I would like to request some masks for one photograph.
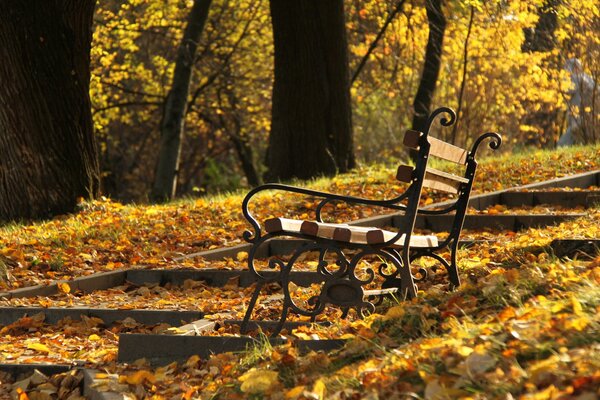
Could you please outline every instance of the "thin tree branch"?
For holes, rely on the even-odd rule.
[[[364,67],[370,56],[377,46],[379,41],[383,36],[388,27],[397,14],[399,13],[402,7],[406,0],[401,0],[396,4],[395,8],[391,11],[379,32],[369,47],[367,53],[363,56],[351,78],[350,85],[353,84]]]
[[[233,45],[230,52],[226,56],[224,60],[217,71],[210,75],[206,81],[197,88],[188,103],[188,109],[190,109],[194,106],[197,99],[204,89],[211,85],[223,72],[225,68],[229,63],[233,55],[236,51],[238,47],[246,36],[249,30],[250,25],[254,20],[258,12],[259,7],[257,6],[249,19],[245,25],[240,35],[236,41]]]
[[[123,102],[121,103],[116,103],[103,107],[94,109],[92,114],[94,115],[100,112],[101,112],[116,108],[134,106],[146,106],[148,105],[159,106],[163,105],[163,102]]]
[[[471,6],[471,10],[467,33],[465,41],[464,49],[463,54],[463,67],[462,80],[458,99],[457,116],[460,121],[461,112],[462,108],[462,104],[466,83],[468,71],[468,47],[474,19],[475,10],[474,6]],[[457,133],[458,123],[455,123],[453,127],[451,139],[451,144],[456,144],[456,137]]]

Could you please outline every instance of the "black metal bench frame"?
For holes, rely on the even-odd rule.
[[[444,128],[456,123],[456,114],[451,108],[443,107],[436,110],[430,115],[425,132],[408,131],[403,144],[418,150],[414,168],[399,167],[397,178],[410,184],[404,193],[391,199],[377,200],[328,193],[276,183],[262,185],[251,190],[243,200],[242,211],[253,230],[244,232],[244,239],[253,244],[248,256],[248,268],[256,277],[257,285],[248,307],[242,326],[242,333],[246,331],[259,295],[265,285],[274,282],[280,283],[283,291],[283,308],[274,336],[282,329],[290,310],[297,314],[308,316],[313,320],[330,304],[342,308],[344,318],[350,308],[373,311],[377,303],[372,296],[394,292],[401,298],[411,298],[417,295],[416,283],[427,278],[427,271],[421,268],[417,277],[410,271],[411,262],[422,257],[430,257],[441,263],[448,272],[451,289],[460,285],[457,267],[457,253],[459,240],[478,163],[475,158],[479,146],[486,139],[490,140],[489,147],[496,150],[501,144],[501,136],[494,132],[487,132],[478,137],[468,151],[447,144],[429,136],[430,129],[438,116],[446,114],[439,122]],[[316,208],[316,226],[323,222],[322,215],[324,207],[334,202],[345,202],[349,204],[375,206],[403,212],[400,224],[394,236],[381,239],[376,227],[372,230],[379,239],[374,242],[361,243],[335,240],[345,234],[345,238],[353,228],[340,225],[335,230],[335,236],[322,237],[306,233],[305,226],[310,227],[310,222],[303,222],[301,230],[293,231],[282,228],[264,232],[259,223],[250,212],[249,205],[256,194],[268,190],[278,190],[306,195],[322,199]],[[319,295],[310,299],[308,309],[298,306],[292,298],[289,289],[291,271],[300,256],[308,252],[319,252],[317,271],[321,277],[323,284]],[[410,246],[417,214],[437,215],[455,213],[452,226],[447,238],[433,245]],[[267,264],[273,270],[278,270],[277,274],[264,275],[255,266],[257,250],[269,240],[279,236],[305,239],[287,261],[272,257]],[[457,196],[454,202],[443,209],[427,210],[420,208],[419,203],[424,183],[438,189],[448,183],[455,186]],[[465,165],[464,177],[442,173],[426,166],[432,154]],[[369,256],[377,256],[383,261],[376,272],[368,268],[366,278],[361,279],[355,275],[355,269],[359,262]],[[363,288],[374,280],[377,272],[383,279],[380,290],[366,290]],[[446,248],[451,253],[448,260],[437,253]],[[325,260],[326,255],[336,257],[335,267]],[[349,259],[343,251],[352,249],[358,252]],[[458,158],[445,156],[446,150],[459,154]],[[433,142],[438,154],[431,152]],[[459,150],[464,150],[461,156]]]

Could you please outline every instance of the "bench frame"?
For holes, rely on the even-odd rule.
[[[315,319],[330,304],[342,308],[344,318],[351,308],[373,312],[377,303],[373,298],[382,299],[381,295],[395,292],[401,299],[417,297],[417,283],[427,278],[427,270],[420,268],[417,277],[410,271],[411,262],[422,257],[430,257],[441,263],[448,272],[451,289],[461,284],[457,268],[457,253],[459,240],[478,163],[475,158],[478,148],[484,140],[489,139],[489,147],[496,150],[501,144],[501,136],[494,132],[487,132],[477,138],[468,152],[434,138],[429,138],[429,132],[438,115],[446,114],[439,122],[445,128],[456,123],[456,114],[451,108],[443,107],[434,111],[430,116],[424,133],[408,131],[403,144],[418,150],[414,169],[408,175],[405,167],[399,168],[398,179],[410,183],[405,192],[391,199],[377,200],[328,193],[276,183],[266,184],[255,188],[248,193],[242,202],[242,213],[253,229],[244,233],[244,239],[253,244],[248,255],[248,267],[258,281],[240,330],[245,333],[260,292],[265,285],[276,282],[283,287],[283,307],[279,322],[273,335],[277,335],[283,327],[289,311]],[[316,208],[316,223],[323,223],[323,209],[333,202],[343,202],[353,205],[370,205],[403,212],[398,232],[392,239],[378,243],[362,243],[342,242],[332,239],[283,230],[274,232],[263,232],[261,226],[248,209],[250,203],[255,194],[270,190],[278,190],[311,196],[322,199]],[[291,270],[300,257],[309,252],[319,252],[316,270],[322,280],[320,294],[310,299],[308,309],[298,306],[291,297],[289,288]],[[455,213],[453,224],[447,238],[433,247],[410,247],[417,214],[438,215]],[[287,261],[272,257],[268,262],[269,270],[279,270],[277,274],[264,275],[255,266],[256,251],[269,240],[279,236],[293,237],[304,239]],[[450,205],[441,210],[427,210],[420,208],[419,203],[424,183],[430,183],[430,187],[447,189],[444,180],[453,178],[458,198]],[[427,167],[430,156],[450,159],[466,167],[464,178],[442,173]],[[355,275],[355,268],[366,257],[377,256],[383,261],[376,272],[368,268],[366,278],[361,279]],[[370,284],[378,273],[384,280],[379,290],[364,290],[364,286]],[[437,253],[446,248],[451,252],[448,260]],[[336,259],[335,268],[324,259],[328,254]],[[357,254],[349,257],[343,252],[348,249],[357,250]],[[403,243],[397,244],[402,237]]]

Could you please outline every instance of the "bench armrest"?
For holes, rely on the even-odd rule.
[[[287,185],[275,183],[269,183],[257,187],[251,190],[245,197],[242,203],[242,212],[244,216],[253,227],[254,232],[246,231],[243,236],[246,241],[250,242],[254,242],[261,237],[261,226],[250,212],[248,206],[252,198],[260,192],[270,190],[277,190],[307,195],[323,199],[316,208],[316,217],[317,221],[322,222],[321,215],[321,211],[326,204],[335,201],[342,201],[351,204],[357,204],[378,206],[396,210],[404,210],[405,206],[398,203],[408,196],[404,193],[397,197],[385,200],[379,200],[369,199],[352,196],[347,196]]]

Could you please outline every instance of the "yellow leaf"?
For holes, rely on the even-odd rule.
[[[245,261],[248,257],[248,253],[244,251],[241,251],[237,253],[236,257],[239,262]]]
[[[581,317],[570,320],[565,324],[567,329],[574,329],[578,331],[582,331],[590,322],[590,320],[585,316],[581,316]]]
[[[305,387],[304,385],[300,386],[297,386],[289,390],[285,393],[285,399],[288,400],[294,400],[301,396],[304,393]]]
[[[318,379],[315,383],[312,390],[312,394],[316,396],[319,400],[321,400],[325,398],[326,390],[326,386],[322,379]]]
[[[253,394],[268,393],[274,389],[278,384],[278,373],[274,371],[253,368],[243,375],[238,378],[242,383],[241,388],[241,392]]]
[[[470,355],[474,350],[470,347],[466,346],[459,346],[457,349],[458,354],[465,357]]]
[[[389,308],[385,315],[385,319],[398,319],[402,318],[405,314],[405,308],[402,306],[395,306],[390,308]]]
[[[129,375],[123,375],[119,376],[119,383],[126,383],[132,385],[136,385],[141,384],[145,381],[152,383],[156,383],[156,377],[150,371],[146,370],[141,370]]]
[[[187,368],[193,368],[197,367],[200,361],[201,361],[201,357],[197,355],[193,355],[185,362],[184,366]]]
[[[26,392],[24,392],[22,388],[18,387],[17,388],[16,392],[18,396],[17,399],[20,400],[29,400],[29,398]]]
[[[27,348],[33,350],[48,353],[50,353],[50,349],[45,345],[41,343],[31,343],[27,345]]]
[[[97,341],[101,340],[101,337],[99,335],[95,334],[91,334],[88,338],[88,340],[93,341]]]
[[[68,283],[64,282],[60,282],[57,284],[59,292],[66,294],[70,293],[71,289]]]

